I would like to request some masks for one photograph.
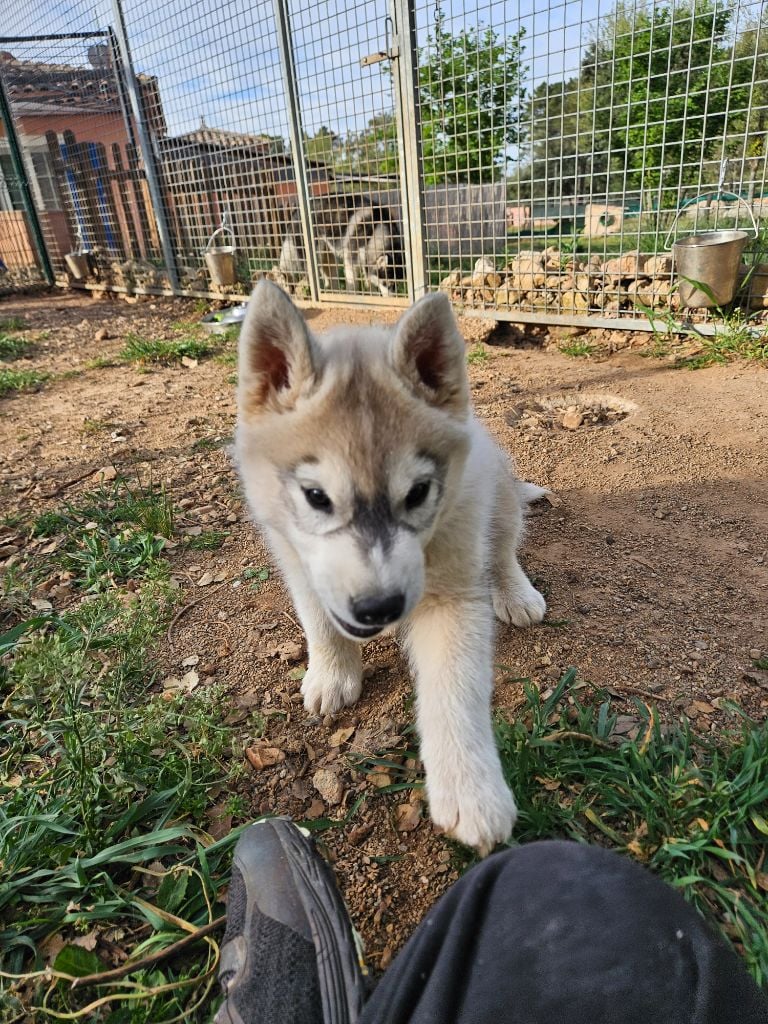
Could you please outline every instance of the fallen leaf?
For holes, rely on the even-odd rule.
[[[368,782],[376,788],[383,788],[392,784],[392,780],[390,775],[383,771],[378,771],[374,772],[371,772],[367,777]]]
[[[37,610],[42,611],[50,611],[54,608],[50,601],[42,599],[32,599],[31,603],[33,607]]]
[[[206,814],[208,825],[207,832],[216,840],[222,839],[231,831],[232,825],[232,814],[227,811],[227,801],[221,801],[209,808]]]
[[[306,674],[307,670],[305,666],[301,666],[290,670],[287,675],[289,680],[295,681],[299,681],[303,679]]]
[[[85,935],[79,936],[73,940],[71,944],[90,951],[94,950],[97,944],[98,936],[96,931],[94,930]]]
[[[333,748],[339,747],[349,740],[354,733],[356,728],[354,725],[346,728],[342,728],[333,733],[329,741],[329,746]]]
[[[202,526],[192,526],[181,529],[182,534],[186,536],[200,536],[202,532]]]
[[[716,709],[710,703],[703,701],[697,701],[693,701],[691,706],[697,711],[702,714],[708,715],[714,713]]]
[[[287,641],[280,645],[277,649],[280,660],[284,662],[294,662],[299,660],[303,657],[304,649],[303,644],[291,641]]]
[[[768,873],[761,872],[757,872],[756,877],[757,884],[759,888],[768,893]]]
[[[419,825],[421,821],[421,801],[417,802],[400,805],[395,808],[395,830],[403,832],[409,832],[415,830]]]
[[[214,577],[212,573],[207,571],[201,576],[197,582],[197,586],[202,587],[208,586],[214,581]]]
[[[105,481],[113,481],[117,476],[117,471],[115,467],[110,465],[101,468],[96,472],[100,478]]]
[[[199,661],[199,655],[191,655],[184,659],[183,659],[181,663],[183,667],[193,667],[197,665]]]
[[[267,767],[271,767],[285,760],[285,755],[283,751],[277,748],[269,747],[251,747],[246,749],[245,754],[252,767],[256,770],[261,770]]]
[[[326,812],[325,806],[322,800],[318,799],[314,799],[310,804],[304,816],[309,819],[315,819],[323,816]]]
[[[169,676],[163,680],[162,684],[165,691],[178,691],[181,687],[181,678],[174,676]]]

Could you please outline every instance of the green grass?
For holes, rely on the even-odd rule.
[[[226,531],[211,530],[203,532],[197,536],[191,536],[185,539],[185,543],[188,548],[194,550],[203,550],[207,551],[219,549],[230,534]]]
[[[558,350],[564,355],[575,358],[582,357],[587,357],[593,354],[593,348],[590,342],[574,340],[560,345]]]
[[[571,669],[546,700],[527,683],[526,705],[512,722],[498,722],[497,738],[506,775],[516,795],[520,813],[514,839],[520,843],[555,836],[600,843],[635,857],[676,888],[718,926],[735,945],[758,983],[768,985],[768,905],[764,859],[768,854],[768,724],[751,721],[737,708],[730,709],[725,730],[716,736],[697,736],[687,719],[662,727],[656,713],[637,700],[636,714],[642,723],[636,740],[611,736],[615,718],[609,702],[587,703]]]
[[[32,346],[28,340],[15,335],[0,333],[0,359],[5,360],[11,360],[19,358],[28,353]]]
[[[722,320],[715,324],[716,332],[713,336],[696,335],[700,342],[701,352],[678,360],[678,364],[691,369],[696,369],[716,364],[725,364],[735,359],[742,359],[761,362],[768,362],[768,329],[763,323],[759,324],[737,309],[724,314]]]
[[[154,695],[150,688],[157,675],[151,649],[172,615],[176,592],[166,583],[165,561],[154,531],[172,527],[171,504],[162,489],[116,482],[36,519],[29,529],[37,536],[61,535],[65,545],[40,565],[24,563],[5,575],[0,620],[0,898],[0,1021],[42,1022],[54,1015],[139,1024],[213,1018],[216,933],[173,960],[165,960],[105,987],[72,990],[71,977],[111,968],[115,947],[137,957],[161,950],[224,912],[217,897],[228,876],[229,857],[239,830],[216,842],[206,833],[207,811],[218,789],[239,777],[239,761],[232,757],[232,731],[222,724],[230,708],[222,689],[209,686],[187,693]],[[26,610],[36,577],[50,575],[54,566],[74,575],[69,608],[31,616]],[[130,591],[118,585],[127,557],[139,558],[130,571]],[[115,550],[104,550],[104,537],[120,540]],[[54,955],[48,953],[52,939],[64,946]],[[139,557],[128,539],[142,538]],[[88,938],[88,950],[73,943],[78,936]],[[194,1016],[202,1003],[207,1007],[203,1017]]]
[[[478,342],[469,351],[466,358],[469,365],[480,365],[484,364],[489,360],[490,356],[486,348],[482,343]]]
[[[0,368],[0,397],[13,393],[27,391],[38,388],[49,378],[48,374],[35,371],[25,371]]]
[[[25,329],[26,325],[22,317],[12,317],[0,319],[0,333]]]
[[[114,483],[84,494],[75,503],[66,503],[61,509],[40,514],[31,525],[32,536],[51,537],[63,535],[63,544],[51,557],[68,572],[73,574],[76,585],[93,592],[110,588],[127,580],[156,579],[165,572],[165,563],[159,557],[166,541],[173,533],[173,506],[164,489],[153,484],[131,486],[119,477]]]
[[[142,364],[167,364],[179,363],[183,358],[194,359],[202,359],[215,353],[219,346],[214,340],[192,338],[170,339],[146,339],[136,335],[129,335],[120,356],[123,361]]]
[[[209,451],[219,449],[232,441],[232,436],[226,437],[205,436],[197,439],[192,445],[192,451],[197,452]]]

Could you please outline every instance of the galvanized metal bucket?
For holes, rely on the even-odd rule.
[[[739,284],[742,254],[750,235],[745,231],[738,229],[723,229],[701,232],[673,242],[672,247],[674,269],[679,279],[678,292],[683,305],[690,308],[722,307],[733,300]],[[759,234],[752,206],[742,197],[722,191],[722,183],[727,162],[723,163],[717,192],[698,196],[693,202],[708,198],[735,200],[737,207],[743,205],[749,214],[755,237]],[[676,225],[684,208],[680,207],[667,234],[666,248],[674,236]]]
[[[737,291],[742,253],[750,236],[744,231],[734,229],[704,232],[676,241],[673,246],[674,265],[680,280],[678,290],[683,305],[693,308],[721,307],[731,302]]]
[[[65,254],[64,258],[68,271],[73,279],[77,281],[85,280],[89,276],[90,270],[89,259],[87,253],[74,252]]]
[[[228,232],[234,244],[234,236],[230,228],[223,222],[221,226],[216,230],[208,241],[204,255],[212,283],[216,288],[223,288],[235,285],[237,278],[235,260],[235,244],[224,246],[212,244],[217,237]]]

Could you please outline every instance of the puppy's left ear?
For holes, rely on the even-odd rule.
[[[469,391],[466,364],[465,343],[459,331],[448,297],[442,293],[434,293],[424,297],[403,315],[396,327],[393,343],[392,356],[395,369],[411,386],[414,390],[430,404],[459,415],[465,413],[469,403]]]
[[[285,293],[269,281],[262,279],[255,288],[249,301],[247,313],[240,332],[238,372],[238,402],[241,415],[257,415],[265,411],[284,412],[293,408],[298,400],[310,392],[316,384],[319,356],[303,317]]]

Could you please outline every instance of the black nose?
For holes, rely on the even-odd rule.
[[[384,596],[378,595],[356,599],[351,602],[351,609],[356,621],[365,626],[386,625],[395,621],[401,616],[405,606],[405,595],[400,592]]]

